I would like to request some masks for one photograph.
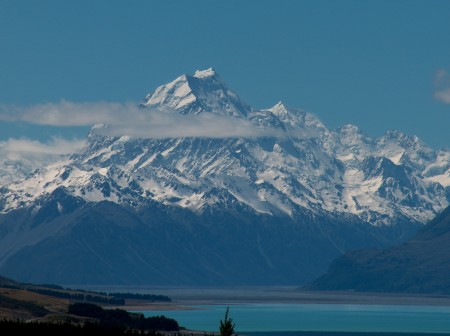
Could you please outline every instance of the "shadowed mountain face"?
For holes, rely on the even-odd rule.
[[[42,283],[77,284],[184,285],[249,285],[292,284],[308,281],[325,270],[328,261],[349,249],[364,246],[381,246],[390,243],[395,234],[386,230],[369,225],[331,218],[314,219],[305,215],[302,219],[293,220],[289,218],[255,214],[246,207],[237,208],[233,211],[215,211],[199,215],[185,209],[162,206],[156,202],[139,212],[112,202],[86,203],[59,190],[59,195],[34,214],[26,210],[19,210],[0,217],[1,234],[18,238],[15,242],[2,245],[1,273],[22,280]],[[64,214],[57,214],[58,204],[66,209]]]
[[[391,130],[377,140],[366,136],[355,126],[349,125],[331,131],[315,116],[304,111],[287,107],[281,102],[268,109],[257,110],[248,105],[226,85],[212,68],[180,77],[148,94],[128,124],[97,125],[91,129],[82,152],[63,158],[45,158],[43,166],[35,169],[39,161],[20,162],[0,161],[0,272],[23,281],[48,282],[67,284],[151,284],[218,285],[297,284],[312,280],[325,271],[332,259],[352,249],[367,247],[381,248],[404,241],[449,204],[450,151],[434,151],[416,137]]]
[[[373,249],[353,251],[342,256],[333,261],[327,273],[308,285],[307,288],[317,290],[348,290],[382,292],[444,293],[450,295],[450,208],[447,208],[416,235],[408,241],[401,245],[381,250]]]

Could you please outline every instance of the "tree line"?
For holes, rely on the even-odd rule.
[[[62,291],[53,290],[44,288],[26,288],[30,291],[45,295],[66,299],[73,300],[82,301],[86,301],[99,303],[117,305],[125,305],[125,299],[112,296],[102,296],[93,294],[72,292]]]
[[[98,325],[107,328],[113,328],[124,327],[133,330],[153,330],[176,331],[180,329],[177,321],[173,319],[162,316],[145,317],[142,313],[130,313],[124,310],[118,309],[104,309],[101,307],[94,304],[86,303],[74,303],[69,306],[68,314],[92,318],[97,320]]]

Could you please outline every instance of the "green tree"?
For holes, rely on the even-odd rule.
[[[220,321],[220,335],[223,336],[228,336],[237,335],[234,330],[235,324],[234,324],[232,319],[229,316],[229,307],[227,307],[224,319]]]

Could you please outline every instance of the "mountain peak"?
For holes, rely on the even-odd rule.
[[[390,140],[403,141],[407,139],[408,137],[406,134],[398,130],[388,130],[383,136],[382,138],[386,140]]]
[[[196,70],[193,76],[193,77],[200,78],[204,78],[213,77],[218,75],[214,68],[211,67],[205,70]]]
[[[292,121],[292,115],[290,115],[290,109],[281,101],[277,103],[272,107],[268,109],[268,111],[277,117],[282,121],[286,122],[288,121]]]
[[[288,109],[285,104],[281,101],[280,101],[277,103],[271,108],[268,110],[277,115],[283,114],[286,114],[288,111]]]
[[[198,114],[203,112],[207,112],[215,114],[228,115],[236,117],[246,117],[251,107],[244,103],[237,94],[230,89],[220,78],[217,73],[213,68],[203,70],[197,70],[193,76],[189,75],[184,75],[180,76],[170,83],[160,86],[153,92],[147,95],[141,105],[142,107],[174,110],[180,114]]]

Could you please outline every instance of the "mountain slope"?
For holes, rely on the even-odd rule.
[[[25,211],[19,216],[14,212],[10,212],[7,217],[0,217],[1,237],[21,237],[13,244],[8,244],[7,238],[0,240],[3,256],[1,269],[4,274],[26,281],[45,282],[51,280],[57,283],[71,285],[75,284],[184,285],[246,285],[292,284],[296,281],[304,282],[323,271],[330,259],[349,249],[368,245],[381,246],[391,243],[392,233],[369,225],[356,225],[350,221],[333,218],[314,219],[306,216],[296,221],[281,217],[255,214],[245,207],[236,209],[231,213],[225,210],[195,214],[187,209],[163,206],[156,202],[139,213],[112,202],[81,203],[80,199],[67,195],[55,197],[35,214]],[[58,205],[67,211],[55,217]],[[62,194],[65,190],[59,189],[55,192]],[[80,206],[71,208],[74,203]]]
[[[406,292],[450,294],[450,245],[450,206],[433,220],[414,237],[401,245],[382,250],[371,249],[354,251],[346,254],[333,261],[327,273],[313,282],[308,288],[322,290],[350,290],[379,292]]]

